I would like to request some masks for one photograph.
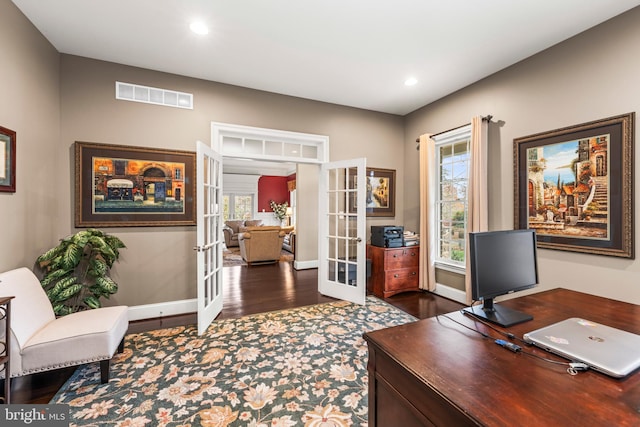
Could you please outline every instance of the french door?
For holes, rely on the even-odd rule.
[[[222,158],[220,154],[198,140],[197,147],[197,246],[193,249],[197,250],[197,304],[198,334],[201,335],[222,310],[223,300],[223,281],[222,274],[223,270],[222,249],[223,244],[222,231]]]
[[[365,196],[366,190],[366,158],[342,161],[321,164],[319,182],[319,211],[318,290],[321,294],[361,304],[365,304],[366,288],[366,228]]]

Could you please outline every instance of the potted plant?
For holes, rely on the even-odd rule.
[[[273,200],[270,201],[270,206],[274,213],[277,219],[281,222],[286,218],[286,213],[288,205],[288,204],[287,200],[280,204],[277,203]]]
[[[118,286],[109,276],[109,270],[119,258],[119,249],[127,247],[119,238],[96,229],[89,228],[78,232],[61,240],[59,244],[38,257],[36,261],[38,265],[45,273],[41,283],[53,307],[54,313],[60,317],[74,312],[101,307],[100,297],[108,298],[117,291]]]

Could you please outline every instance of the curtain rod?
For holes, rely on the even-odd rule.
[[[469,125],[471,123],[468,123],[463,125],[447,130],[431,135],[431,137],[438,136],[438,135],[446,133]],[[484,121],[490,122],[494,116],[490,115],[486,115],[488,116],[483,116],[482,119]],[[416,143],[418,143],[418,145],[417,150],[419,146],[420,137],[416,138]]]

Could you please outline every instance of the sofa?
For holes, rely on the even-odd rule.
[[[285,229],[285,236],[283,242],[283,249],[293,254],[295,254],[295,230],[292,230],[288,232]]]
[[[225,244],[227,248],[232,247],[239,247],[238,237],[239,233],[243,231],[248,227],[261,226],[263,222],[262,220],[230,220],[225,222],[223,229]]]
[[[241,257],[248,265],[257,264],[275,263],[280,260],[284,237],[286,232],[278,226],[252,226],[244,228],[246,229],[238,235]]]

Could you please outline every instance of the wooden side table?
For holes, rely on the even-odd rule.
[[[4,320],[5,335],[4,333],[5,342],[0,342],[0,370],[4,370],[5,375],[4,386],[4,396],[2,400],[4,404],[10,404],[10,376],[11,372],[10,365],[10,342],[11,330],[10,326],[11,312],[11,300],[15,297],[11,296],[9,297],[0,297],[0,321]]]

